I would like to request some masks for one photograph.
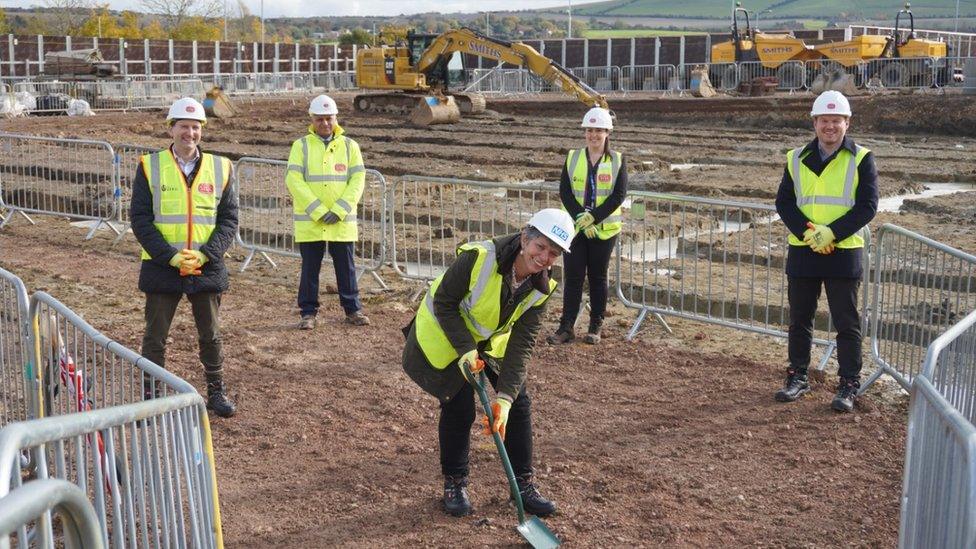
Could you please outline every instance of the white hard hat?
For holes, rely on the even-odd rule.
[[[311,115],[334,115],[338,114],[338,111],[336,103],[331,97],[323,94],[316,97],[310,102],[309,113]]]
[[[576,234],[574,223],[572,218],[566,211],[555,208],[547,208],[541,210],[533,215],[527,224],[538,230],[547,238],[555,243],[564,250],[568,252],[572,242]]]
[[[821,93],[814,101],[810,116],[815,117],[821,115],[839,115],[849,117],[852,115],[848,99],[838,91],[832,90],[828,90]]]
[[[168,112],[167,121],[171,122],[179,120],[195,120],[206,124],[206,116],[204,108],[202,104],[193,98],[186,97],[177,100],[173,102]]]
[[[613,121],[612,116],[609,110],[599,107],[593,107],[587,112],[583,118],[581,126],[584,128],[599,128],[609,130],[613,130]]]

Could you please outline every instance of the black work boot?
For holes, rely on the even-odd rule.
[[[556,513],[556,505],[551,501],[542,496],[532,479],[532,474],[525,474],[515,478],[517,483],[525,512],[529,514],[541,517],[546,517]]]
[[[445,475],[443,500],[445,511],[449,514],[456,517],[461,517],[469,514],[473,511],[466,488],[468,483],[468,479],[466,475]]]
[[[780,402],[793,402],[809,391],[810,387],[808,382],[807,371],[798,369],[789,368],[787,371],[787,377],[783,388],[778,391],[775,395],[775,399]]]
[[[858,378],[845,378],[841,377],[839,382],[836,394],[831,404],[831,408],[836,411],[843,412],[853,412],[856,396],[860,386]]]
[[[563,344],[572,342],[575,338],[575,334],[572,325],[566,326],[561,323],[555,333],[547,337],[547,343],[554,345]]]
[[[226,418],[232,417],[236,412],[236,407],[232,401],[225,395],[225,388],[223,382],[218,381],[216,382],[208,382],[207,387],[208,394],[207,403],[207,408],[219,417]]]

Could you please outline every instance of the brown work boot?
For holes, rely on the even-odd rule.
[[[370,324],[370,320],[361,310],[357,310],[357,311],[347,314],[345,318],[345,322],[352,325],[357,326],[365,326]]]
[[[298,325],[298,330],[311,330],[315,328],[317,320],[315,315],[302,315],[300,321]]]
[[[551,345],[555,345],[569,343],[575,340],[575,335],[573,332],[572,328],[565,328],[560,326],[554,334],[547,337],[546,341]]]

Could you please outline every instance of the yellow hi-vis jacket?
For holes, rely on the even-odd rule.
[[[815,224],[827,225],[844,215],[854,206],[857,187],[859,182],[858,167],[863,158],[870,152],[867,148],[856,146],[856,155],[843,147],[818,176],[805,165],[800,157],[802,147],[787,151],[787,169],[793,181],[798,209]],[[856,233],[835,244],[837,248],[851,249],[864,247],[864,241],[860,233]],[[791,233],[788,238],[790,246],[807,246],[802,240]]]
[[[612,151],[602,157],[596,171],[596,190],[595,205],[599,206],[609,198],[615,185],[621,164],[621,153]],[[571,187],[577,201],[581,206],[585,206],[585,192],[588,174],[588,165],[587,148],[571,150],[567,156],[566,167],[571,179]],[[596,225],[597,231],[597,239],[606,240],[621,232],[622,226],[622,212],[620,207]]]
[[[357,206],[365,186],[365,170],[359,144],[344,135],[344,130],[337,125],[330,142],[326,145],[310,125],[309,133],[292,144],[285,181],[293,200],[294,240],[298,242],[326,241],[351,242],[358,240],[358,229],[356,221]],[[336,223],[327,226],[319,220],[329,212],[336,214],[340,220]]]
[[[466,326],[477,344],[490,339],[490,345],[484,350],[487,355],[497,359],[504,358],[513,325],[530,308],[543,304],[553,292],[557,283],[550,278],[548,295],[533,289],[519,302],[510,318],[501,325],[499,317],[501,313],[500,295],[504,279],[498,271],[496,252],[494,244],[491,240],[464,244],[458,248],[457,253],[477,249],[478,257],[472,269],[469,285],[469,292],[460,304],[460,312]],[[459,355],[440,326],[434,310],[434,296],[443,278],[443,273],[431,285],[416,316],[416,334],[419,345],[429,363],[437,369],[443,369],[456,360]]]
[[[201,154],[198,171],[191,185],[187,184],[185,176],[169,148],[141,157],[153,202],[154,225],[166,241],[178,249],[187,248],[197,250],[207,243],[216,226],[217,209],[224,191],[229,182],[231,171],[231,162],[227,158],[206,153]],[[152,258],[143,248],[141,256],[144,261]]]

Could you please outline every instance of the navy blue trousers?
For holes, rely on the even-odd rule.
[[[297,303],[302,316],[309,315],[316,315],[319,308],[319,278],[323,259],[327,246],[335,269],[340,303],[346,314],[356,312],[362,308],[359,296],[354,259],[354,242],[333,242],[318,241],[298,243],[302,261]]]

